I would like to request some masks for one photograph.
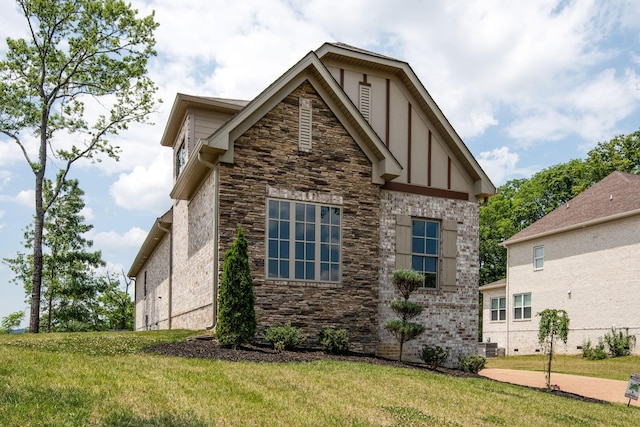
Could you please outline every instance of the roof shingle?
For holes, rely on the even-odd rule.
[[[640,209],[640,176],[616,171],[606,177],[565,204],[556,209],[510,238],[503,244],[507,246],[515,241],[566,228]]]

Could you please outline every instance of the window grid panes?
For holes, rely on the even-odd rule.
[[[491,298],[491,321],[502,321],[506,320],[506,297],[501,297],[497,298]]]
[[[539,269],[543,269],[544,263],[544,248],[543,246],[539,246],[534,248],[534,269],[539,270]]]
[[[267,273],[267,277],[274,279],[292,279],[304,281],[318,281],[339,282],[341,275],[341,209],[337,207],[307,203],[276,200],[268,200]]]
[[[269,278],[281,278],[288,279],[290,272],[290,246],[291,242],[290,235],[290,204],[285,202],[270,200],[268,204],[268,255],[267,259],[268,275]]]
[[[525,294],[518,294],[514,295],[514,319],[516,320],[531,319],[531,293]]]
[[[440,244],[439,233],[440,224],[435,221],[413,219],[412,224],[412,269],[422,274],[424,278],[423,288],[437,288],[439,249]]]
[[[176,154],[176,177],[178,177],[182,171],[186,163],[186,150],[184,140],[183,140]]]

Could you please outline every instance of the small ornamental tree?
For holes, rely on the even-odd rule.
[[[538,337],[539,343],[543,346],[543,350],[547,357],[547,364],[545,377],[546,379],[547,390],[551,390],[550,373],[551,375],[551,367],[554,351],[554,342],[559,339],[566,345],[568,339],[569,325],[569,318],[566,310],[550,309],[546,309],[536,315],[540,317]]]
[[[424,332],[425,326],[409,321],[421,313],[423,309],[419,304],[408,301],[412,292],[422,285],[423,281],[423,276],[415,271],[409,270],[395,270],[392,277],[392,282],[397,291],[402,295],[403,300],[392,300],[390,304],[391,309],[395,312],[399,319],[387,320],[384,324],[384,328],[391,332],[399,341],[400,345],[399,357],[398,360],[402,361],[403,346],[405,342],[415,339]]]
[[[231,248],[225,254],[223,264],[223,271],[220,284],[218,320],[215,334],[217,339],[222,346],[236,348],[240,345],[251,341],[255,336],[257,324],[254,306],[255,298],[253,291],[253,283],[248,258],[248,243],[240,226],[237,230],[237,237]]]

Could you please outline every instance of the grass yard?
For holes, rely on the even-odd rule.
[[[571,355],[555,354],[552,363],[552,372],[610,379],[628,381],[631,373],[640,373],[640,356],[633,356],[603,359],[591,361],[583,358],[579,355]],[[487,359],[486,367],[535,371],[545,371],[546,357],[541,355],[513,356]]]
[[[557,426],[635,426],[640,415],[638,408],[617,404],[588,403],[479,378],[457,378],[427,371],[351,362],[321,361],[306,363],[276,364],[184,359],[140,353],[145,345],[180,340],[193,333],[185,331],[136,333],[93,333],[25,335],[0,335],[0,425],[5,426],[371,426],[494,426],[498,425]]]

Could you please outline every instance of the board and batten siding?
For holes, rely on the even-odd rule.
[[[395,183],[415,185],[469,194],[471,200],[474,195],[474,181],[470,178],[429,119],[419,107],[417,102],[396,79],[394,75],[350,64],[351,69],[329,63],[328,68],[334,78],[341,84],[344,91],[355,105],[359,106],[360,86],[364,83],[370,86],[369,121],[372,127],[403,167],[402,175],[395,179]]]

